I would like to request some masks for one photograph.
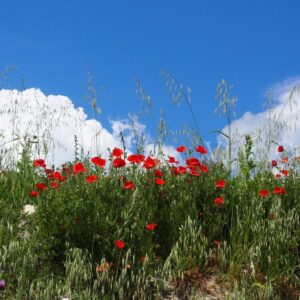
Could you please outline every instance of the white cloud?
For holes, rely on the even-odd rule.
[[[127,119],[115,120],[110,120],[111,127],[113,132],[112,133],[115,139],[119,139],[120,141],[120,133],[122,132],[124,138],[124,142],[127,149],[131,149],[134,147],[134,143],[136,143],[138,138],[143,134],[144,134],[146,139],[150,141],[150,137],[146,132],[146,126],[143,124],[139,122],[138,118],[134,115],[129,115],[131,116]]]
[[[240,118],[232,122],[232,138],[236,152],[238,147],[241,147],[244,142],[243,136],[250,133],[253,138],[257,157],[263,160],[263,156],[268,157],[274,157],[278,155],[276,151],[276,146],[272,141],[282,144],[289,151],[294,152],[298,145],[300,145],[300,121],[299,117],[300,111],[300,78],[292,78],[284,81],[275,85],[271,88],[273,100],[273,104],[271,109],[265,109],[264,111],[254,114],[248,111]],[[219,135],[218,139],[219,143],[228,144],[225,138]],[[226,126],[222,131],[228,134],[228,127]],[[270,148],[268,151],[268,145],[270,142]]]
[[[33,154],[34,158],[46,158],[48,164],[54,163],[56,166],[74,159],[74,136],[77,136],[79,145],[83,150],[85,156],[88,152],[92,156],[101,154],[104,157],[108,157],[108,148],[122,147],[122,143],[120,137],[120,131],[123,132],[125,145],[129,153],[136,150],[134,147],[136,139],[132,126],[133,125],[138,134],[144,133],[146,140],[146,152],[149,152],[151,140],[150,136],[145,131],[147,127],[143,124],[134,116],[128,119],[110,121],[111,126],[111,130],[104,128],[101,123],[94,119],[88,119],[82,107],[77,109],[69,98],[61,95],[44,95],[41,90],[32,88],[22,92],[15,90],[0,90],[0,147],[2,163],[6,164],[19,160],[23,141],[38,142],[32,144]],[[164,146],[165,154],[178,156],[174,147],[170,146]],[[18,140],[12,141],[15,137]]]

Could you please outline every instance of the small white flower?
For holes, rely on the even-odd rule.
[[[35,207],[32,205],[28,205],[30,204],[26,205],[25,205],[23,209],[23,213],[29,215],[33,214],[35,211]]]

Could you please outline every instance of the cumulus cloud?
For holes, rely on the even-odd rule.
[[[300,121],[299,117],[300,111],[300,78],[293,78],[274,85],[270,90],[273,101],[261,112],[254,114],[248,111],[240,118],[232,122],[231,128],[232,132],[232,139],[234,146],[235,155],[244,142],[243,138],[245,134],[249,134],[253,137],[257,157],[261,159],[265,157],[274,157],[279,154],[276,151],[276,143],[283,144],[287,150],[300,156]],[[228,141],[223,137],[219,135],[218,140],[220,144],[226,145]],[[228,135],[228,125],[222,131]]]
[[[151,137],[146,132],[146,126],[139,121],[134,115],[127,119],[110,121],[111,129],[104,128],[100,122],[94,119],[88,119],[82,107],[76,108],[72,101],[67,97],[59,95],[50,95],[46,96],[41,90],[32,88],[21,92],[16,90],[0,90],[0,156],[2,165],[17,161],[25,144],[30,145],[33,152],[33,158],[41,157],[46,158],[48,164],[54,164],[57,166],[67,161],[72,161],[74,157],[75,144],[74,139],[76,135],[79,151],[82,149],[84,157],[88,154],[91,156],[100,155],[107,158],[109,154],[108,148],[118,147],[122,147],[122,142],[120,136],[120,132],[122,132],[126,149],[130,153],[135,151],[134,146],[136,142],[136,133],[140,135],[143,134],[146,140],[146,154],[151,152]],[[164,149],[168,155],[178,156],[173,146],[165,146]]]

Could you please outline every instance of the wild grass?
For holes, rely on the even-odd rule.
[[[185,154],[187,159],[180,167],[162,152],[161,146],[159,158],[144,158],[131,164],[126,149],[113,149],[105,167],[89,157],[80,156],[77,149],[74,160],[53,170],[51,166],[44,166],[37,158],[44,159],[42,152],[38,157],[31,139],[23,143],[22,154],[12,169],[2,169],[0,175],[0,280],[5,280],[5,286],[0,286],[1,299],[170,299],[175,297],[184,299],[298,299],[300,287],[300,189],[297,159],[290,155],[287,161],[285,152],[280,152],[282,161],[278,160],[276,168],[281,177],[274,177],[274,168],[269,161],[264,169],[257,170],[252,138],[248,135],[244,138],[236,161],[240,171],[232,176],[231,167],[225,163],[212,161],[206,153],[194,148]],[[137,147],[141,155],[144,148],[142,135]],[[30,213],[24,211],[25,205],[32,205]],[[118,160],[124,160],[125,166],[116,165]],[[158,143],[163,144],[165,131],[162,136]]]

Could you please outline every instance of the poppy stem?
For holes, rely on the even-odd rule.
[[[115,284],[117,278],[118,272],[120,261],[122,250],[122,248],[119,254],[117,265],[115,274],[113,282],[113,285],[112,285],[114,288]]]

